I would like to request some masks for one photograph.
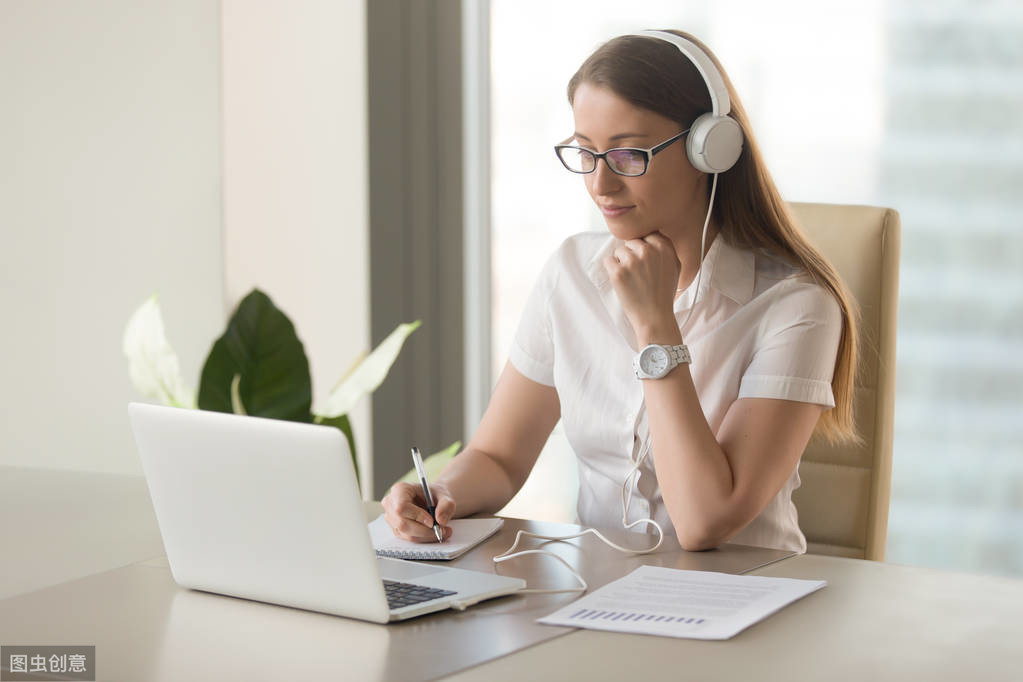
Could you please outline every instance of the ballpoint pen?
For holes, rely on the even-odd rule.
[[[412,447],[411,451],[414,465],[420,481],[427,506],[427,510],[430,514],[433,520],[433,530],[438,542],[443,542],[443,536],[440,527],[436,521],[435,508],[431,493],[427,484],[426,476],[422,461],[421,454],[417,447]]]

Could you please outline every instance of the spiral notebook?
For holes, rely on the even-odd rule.
[[[442,543],[416,543],[402,540],[394,536],[382,514],[369,524],[371,540],[377,555],[387,557],[416,560],[451,560],[458,557],[496,533],[502,526],[504,522],[501,518],[472,519],[456,519],[449,523],[453,530],[452,536]]]

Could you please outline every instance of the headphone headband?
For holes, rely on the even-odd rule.
[[[730,109],[730,98],[722,75],[708,54],[692,41],[665,31],[645,30],[631,35],[656,39],[671,43],[695,66],[705,82],[711,99],[712,111],[699,116],[692,123],[686,142],[686,154],[693,167],[702,172],[715,174],[729,170],[741,155],[744,135],[736,120],[728,116]]]
[[[710,95],[712,106],[712,113],[716,116],[726,116],[730,111],[730,100],[726,86],[720,73],[710,58],[701,48],[691,41],[666,31],[650,30],[643,30],[630,35],[659,39],[673,44],[694,64],[706,83]]]

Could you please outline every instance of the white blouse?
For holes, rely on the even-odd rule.
[[[605,233],[582,233],[566,239],[546,264],[526,304],[509,356],[511,364],[527,378],[558,390],[563,428],[579,462],[578,522],[588,527],[622,527],[621,489],[628,471],[650,441],[641,380],[636,379],[631,362],[638,349],[637,340],[602,264],[603,257],[623,242]],[[703,262],[703,276],[692,317],[680,332],[692,355],[691,373],[710,430],[717,432],[730,405],[739,398],[756,397],[784,399],[834,407],[831,383],[842,326],[841,310],[835,298],[803,272],[765,255],[727,245],[721,237],[715,238]],[[805,552],[806,545],[790,495],[801,484],[797,468],[762,512],[729,542]],[[645,457],[630,505],[628,519],[653,518],[668,535],[674,530],[661,495],[651,456]],[[674,312],[680,325],[692,304],[695,282],[675,301]]]

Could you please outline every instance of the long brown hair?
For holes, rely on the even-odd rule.
[[[814,432],[832,442],[859,440],[854,429],[853,396],[858,340],[858,309],[833,267],[802,233],[772,180],[755,139],[749,119],[727,75],[714,55],[696,38],[679,30],[670,32],[693,42],[706,52],[720,71],[731,100],[730,116],[738,122],[745,136],[742,152],[735,166],[719,176],[713,216],[723,238],[736,247],[761,250],[804,269],[836,298],[842,311],[843,325],[832,382],[836,407],[824,412]],[[571,105],[577,88],[583,83],[605,86],[634,105],[655,112],[688,128],[699,114],[711,111],[711,99],[705,82],[693,63],[670,43],[653,38],[626,35],[611,40],[599,47],[580,67],[568,83],[568,98]]]

